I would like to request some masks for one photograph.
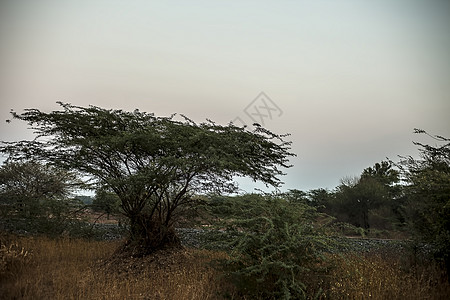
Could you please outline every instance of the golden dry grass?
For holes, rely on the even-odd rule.
[[[328,292],[329,299],[444,299],[449,299],[450,295],[450,286],[444,271],[436,265],[431,263],[426,266],[418,266],[414,267],[408,266],[402,258],[379,254],[368,254],[362,255],[351,254],[344,256],[334,256],[334,261],[337,267],[331,271]]]
[[[12,243],[21,245],[29,254],[30,259],[25,262],[20,256],[11,259],[11,262],[0,278],[0,299],[7,299],[216,299],[220,298],[218,293],[226,284],[219,279],[219,274],[208,265],[208,261],[224,254],[199,250],[184,251],[174,258],[166,258],[167,265],[162,264],[158,260],[142,266],[137,273],[135,265],[132,270],[112,270],[111,266],[105,268],[105,262],[109,260],[120,242],[105,242],[65,239],[54,240],[46,238],[18,238]]]
[[[208,263],[216,259],[225,258],[225,253],[193,249],[174,252],[161,252],[151,257],[118,259],[114,254],[121,242],[102,242],[63,238],[59,239],[37,238],[20,238],[11,236],[7,238],[1,237],[0,299],[222,299],[225,292],[232,299],[240,299],[234,288]],[[321,287],[324,291],[323,299],[447,299],[450,292],[448,282],[436,266],[430,266],[406,272],[398,259],[377,255],[359,256],[355,255],[339,256],[332,256],[335,265],[321,282]],[[320,288],[315,285],[314,290]]]

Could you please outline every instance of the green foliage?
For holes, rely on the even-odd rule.
[[[91,183],[114,191],[121,200],[121,207],[130,221],[132,239],[150,250],[163,246],[166,242],[175,240],[167,235],[172,233],[178,206],[185,206],[192,202],[193,195],[209,192],[231,192],[236,190],[236,185],[233,181],[233,176],[244,176],[261,181],[268,185],[279,186],[281,182],[278,177],[284,173],[280,169],[290,167],[287,159],[295,154],[289,153],[290,143],[283,140],[284,136],[277,135],[259,126],[252,131],[232,125],[222,126],[210,121],[198,124],[185,117],[180,122],[171,117],[156,117],[152,114],[138,111],[128,112],[120,110],[109,110],[93,106],[81,107],[63,103],[59,103],[64,110],[47,113],[36,109],[28,109],[22,114],[12,113],[14,118],[27,122],[35,131],[37,138],[31,141],[3,142],[0,152],[8,154],[10,160],[31,158],[59,166],[69,170],[75,170],[92,179]]]
[[[324,271],[325,258],[322,253],[332,245],[331,240],[325,235],[323,229],[317,225],[316,220],[318,216],[314,208],[297,201],[288,201],[276,195],[259,195],[252,194],[230,198],[213,199],[212,206],[222,224],[225,224],[232,239],[229,245],[231,250],[229,258],[225,265],[229,275],[243,295],[253,298],[268,299],[302,299],[309,295],[319,292],[309,289],[308,283],[322,280],[320,276]]]
[[[399,183],[399,171],[392,168],[394,166],[390,162],[386,161],[382,161],[381,163],[376,163],[373,167],[369,167],[364,169],[361,175],[362,180],[368,179],[372,179],[387,188],[389,187],[393,187],[393,184]],[[391,191],[394,192],[395,190]]]
[[[105,212],[107,215],[109,220],[109,215],[115,213],[119,213],[120,211],[120,206],[121,202],[119,197],[115,193],[107,191],[108,190],[102,189],[98,189],[96,193],[95,197],[92,203],[92,207],[96,210]]]
[[[375,211],[387,206],[390,217],[383,222],[381,218],[376,219],[380,225],[387,226],[385,223],[394,223],[395,215],[394,211],[398,206],[398,198],[400,194],[400,189],[397,184],[399,181],[399,174],[397,170],[392,169],[392,164],[384,161],[380,163],[376,163],[373,167],[366,168],[362,173],[360,177],[343,180],[341,184],[337,187],[334,198],[330,204],[332,208],[332,212],[337,217],[339,221],[347,222],[357,227],[361,227],[365,230],[369,230],[371,226],[370,222],[372,217],[376,215]]]
[[[20,230],[35,233],[43,233],[52,235],[59,234],[68,229],[75,218],[76,210],[81,207],[79,201],[68,197],[73,188],[77,186],[78,182],[75,176],[69,172],[50,166],[46,166],[35,161],[23,161],[21,162],[6,162],[0,169],[0,211],[5,224],[1,224],[6,228],[12,230]]]
[[[66,171],[43,165],[35,161],[27,161],[23,162],[7,162],[2,165],[0,169],[0,202],[3,208],[14,211],[14,213],[29,216],[57,213],[58,210],[53,202],[67,197],[75,183],[75,177]]]
[[[403,177],[406,182],[405,190],[405,197],[408,202],[408,209],[409,215],[417,241],[431,245],[431,250],[435,258],[446,263],[448,272],[450,269],[450,139],[439,136],[432,136],[422,130],[415,129],[415,133],[425,134],[432,138],[440,144],[437,147],[415,142],[419,147],[420,155],[420,159],[415,159],[411,157],[404,157],[398,166],[401,168]]]
[[[295,189],[291,189],[287,192],[283,193],[283,197],[286,201],[295,203],[312,204],[311,202],[312,202],[309,198],[309,194],[306,192],[299,190]]]
[[[75,195],[75,199],[80,201],[84,204],[87,205],[91,205],[93,202],[93,198],[90,196],[81,195],[77,195],[76,197]]]
[[[308,203],[314,207],[315,207],[321,212],[325,212],[329,214],[328,206],[332,201],[334,197],[334,196],[333,192],[331,192],[325,189],[321,188],[317,189],[310,190],[308,193],[307,192],[309,201]]]

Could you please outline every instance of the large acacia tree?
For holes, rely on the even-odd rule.
[[[173,227],[177,211],[180,206],[191,203],[195,194],[210,192],[232,192],[238,187],[233,180],[233,176],[245,176],[272,186],[278,187],[281,183],[279,176],[283,174],[281,169],[290,167],[288,159],[295,154],[290,152],[290,142],[284,141],[285,135],[277,135],[256,124],[253,131],[231,124],[224,126],[209,121],[199,124],[183,116],[177,120],[173,117],[157,117],[153,114],[136,110],[132,112],[106,109],[94,106],[84,107],[58,102],[63,109],[48,113],[35,109],[27,109],[21,114],[12,111],[13,118],[27,122],[37,136],[32,141],[4,142],[0,150],[8,154],[10,160],[36,159],[68,169],[79,171],[82,175],[91,177],[97,185],[103,186],[115,192],[121,201],[121,206],[130,223],[131,241],[147,251],[152,251],[166,245],[178,243]]]

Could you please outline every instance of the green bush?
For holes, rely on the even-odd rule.
[[[324,229],[318,226],[316,221],[318,215],[314,208],[298,202],[293,203],[274,195],[246,195],[238,197],[217,199],[212,200],[213,210],[221,221],[226,227],[232,238],[229,257],[222,265],[230,278],[244,296],[263,299],[302,299],[318,295],[322,292],[317,286],[324,283],[327,263],[324,253],[331,247],[332,243],[324,233]]]

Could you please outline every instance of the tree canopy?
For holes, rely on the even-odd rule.
[[[132,112],[100,108],[95,106],[84,107],[58,102],[63,109],[47,113],[36,109],[27,109],[21,114],[12,111],[12,118],[27,122],[37,136],[32,141],[3,142],[0,151],[9,155],[9,160],[37,159],[43,162],[70,170],[76,170],[83,176],[88,176],[92,179],[91,184],[105,187],[115,192],[121,200],[121,206],[126,216],[130,219],[132,240],[138,240],[148,248],[156,248],[167,243],[174,236],[169,234],[177,207],[191,202],[194,194],[210,192],[231,192],[236,190],[237,185],[233,180],[233,176],[245,176],[277,188],[282,183],[278,176],[283,175],[282,168],[290,168],[289,157],[295,155],[289,151],[291,143],[284,140],[287,135],[277,135],[255,123],[254,130],[236,126],[231,123],[225,126],[217,124],[212,121],[197,123],[183,115],[177,121],[174,115],[167,117],[158,117],[153,114],[136,110]]]
[[[399,175],[398,171],[392,168],[392,164],[386,161],[380,163],[376,163],[373,167],[369,167],[363,170],[361,176],[355,178],[343,179],[341,184],[337,188],[334,201],[334,211],[339,214],[341,220],[363,228],[367,230],[370,228],[369,215],[370,211],[385,205],[391,206],[393,199],[397,196],[399,189],[395,184],[399,182]]]

